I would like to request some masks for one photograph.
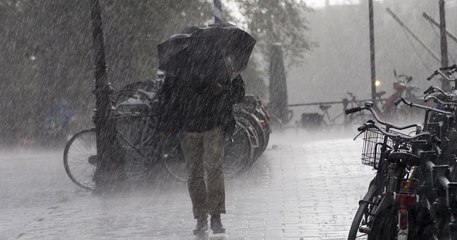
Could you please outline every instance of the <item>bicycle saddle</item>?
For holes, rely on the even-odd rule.
[[[402,162],[407,164],[408,165],[418,165],[419,161],[420,161],[420,157],[414,154],[407,152],[392,152],[388,155],[387,160],[390,162]]]
[[[325,111],[329,109],[330,107],[331,109],[331,105],[321,105],[323,104],[319,105],[319,108],[323,111]]]

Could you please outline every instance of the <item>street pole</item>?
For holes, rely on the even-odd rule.
[[[94,179],[97,189],[107,186],[107,184],[113,183],[113,179],[121,177],[119,172],[122,155],[120,153],[121,149],[117,144],[115,132],[116,132],[115,126],[109,119],[112,107],[110,97],[112,90],[107,79],[107,70],[105,58],[104,41],[101,16],[101,8],[98,0],[91,0],[91,12],[92,30],[95,70],[95,87],[94,94],[96,99],[96,103],[93,120],[95,125],[97,152],[97,167],[94,175]]]
[[[375,53],[374,24],[374,23],[373,0],[369,0],[369,5],[368,3],[369,11],[369,28],[370,48],[370,56],[371,76],[371,94],[373,102],[375,100],[376,92],[376,87],[375,83],[376,79],[375,60]]]
[[[214,0],[214,16],[215,24],[218,24],[223,23],[222,7],[221,0]]]
[[[441,67],[447,67],[448,65],[448,56],[447,37],[446,28],[445,7],[445,1],[443,0],[439,0],[439,4],[440,24],[440,36],[441,56]],[[446,90],[450,90],[450,83],[442,78],[442,89],[446,91]]]

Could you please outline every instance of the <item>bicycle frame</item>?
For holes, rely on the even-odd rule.
[[[438,218],[439,232],[439,239],[444,238],[453,240],[457,240],[457,182],[450,182],[448,179],[448,173],[449,165],[434,165],[431,161],[427,161],[426,165],[430,175],[430,180],[436,193],[436,198],[434,204],[436,210],[442,218]]]
[[[449,164],[436,165],[431,161],[427,161],[427,170],[431,177],[430,178],[435,194],[436,192],[434,205],[437,211],[441,213],[436,216],[438,216],[437,221],[438,221],[440,238],[444,238],[453,240],[457,240],[457,182],[450,182],[449,178],[450,168]],[[436,87],[432,86],[424,92],[426,94],[426,99],[432,99],[439,104],[447,106],[448,110],[452,110],[455,118],[456,110],[455,93],[448,93]],[[426,79],[429,81],[439,74],[445,81],[449,81],[454,83],[454,90],[457,85],[457,80],[451,76],[457,71],[457,66],[453,64],[453,66],[442,68],[433,72],[433,74]],[[455,122],[447,121],[444,127],[445,127],[444,132],[449,134],[451,129],[456,129]],[[435,92],[439,92],[442,97],[447,100],[443,101],[433,96],[427,96]],[[451,156],[451,161],[448,162],[455,162],[455,156]],[[443,159],[446,164],[448,159]]]
[[[429,192],[428,195],[429,200],[434,200],[434,204],[435,212],[437,212],[436,216],[438,216],[437,221],[439,230],[439,239],[443,238],[457,240],[457,182],[455,183],[450,182],[448,178],[450,166],[448,164],[440,165],[436,165],[432,162],[440,159],[437,156],[430,158],[425,162],[426,170],[430,174],[429,182],[434,191],[428,191],[433,193],[433,197]],[[418,107],[423,109],[426,111],[424,125],[427,129],[429,125],[428,116],[431,110],[444,116],[450,116],[449,112],[442,111],[423,106],[413,104],[400,98],[400,101],[404,102],[412,107]],[[452,123],[449,123],[449,119],[445,118],[443,122],[444,132],[449,132]],[[445,163],[449,161],[441,161]]]

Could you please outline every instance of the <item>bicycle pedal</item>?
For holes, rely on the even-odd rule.
[[[368,234],[371,232],[371,229],[367,227],[361,227],[363,226],[359,227],[359,232],[363,233]]]

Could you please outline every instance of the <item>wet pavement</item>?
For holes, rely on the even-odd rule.
[[[303,132],[288,131],[273,134],[269,147],[261,158],[246,172],[234,179],[227,179],[227,214],[222,218],[227,231],[224,235],[209,235],[208,239],[345,239],[359,200],[363,195],[374,172],[368,167],[360,164],[361,141],[352,142],[351,135],[341,133],[336,137],[323,137]],[[158,176],[156,181],[147,188],[106,196],[95,196],[71,183],[65,174],[62,163],[62,151],[37,151],[3,150],[0,156],[0,213],[0,239],[152,239],[167,240],[196,239],[192,234],[194,223],[186,185],[170,178]]]

